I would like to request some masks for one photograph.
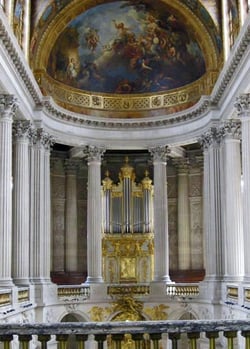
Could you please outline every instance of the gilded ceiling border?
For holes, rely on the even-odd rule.
[[[95,110],[103,110],[102,117],[114,117],[105,113],[107,110],[113,112],[118,111],[117,118],[136,118],[141,117],[140,112],[145,111],[152,116],[155,110],[162,110],[162,114],[169,114],[168,108],[172,108],[171,112],[180,111],[191,106],[198,101],[201,96],[210,94],[218,76],[221,62],[221,58],[213,39],[200,19],[180,0],[174,2],[169,0],[161,0],[171,11],[178,14],[184,24],[195,36],[203,52],[206,65],[206,74],[195,83],[193,83],[176,90],[171,90],[161,93],[134,95],[118,95],[112,94],[108,95],[78,90],[58,82],[49,77],[46,71],[50,53],[59,35],[65,28],[68,23],[79,14],[96,5],[112,1],[96,0],[88,0],[83,3],[78,1],[73,1],[68,5],[56,16],[51,21],[48,25],[41,38],[35,54],[33,69],[38,82],[43,92],[50,95],[63,107],[77,113],[86,113],[92,115],[100,115],[100,113],[95,113]],[[128,112],[134,111],[136,113],[128,115]]]

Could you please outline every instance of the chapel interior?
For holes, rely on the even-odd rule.
[[[180,320],[249,319],[250,301],[250,198],[250,20],[248,0],[41,0],[0,0],[0,319],[0,323],[46,323]],[[127,336],[121,348],[136,349]],[[167,340],[160,347],[174,349]],[[188,342],[184,337],[179,348],[186,348]],[[227,348],[222,339],[215,348]],[[234,348],[244,348],[240,339]],[[151,348],[146,339],[143,348]],[[74,348],[74,338],[68,347]],[[204,342],[198,348],[208,348]],[[108,343],[109,348],[120,348]]]

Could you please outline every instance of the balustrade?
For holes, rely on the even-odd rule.
[[[177,320],[175,321],[149,321],[127,322],[115,322],[55,323],[18,324],[16,323],[0,324],[0,340],[3,344],[4,349],[9,349],[14,335],[18,337],[21,349],[25,349],[29,347],[29,343],[35,335],[40,344],[42,349],[46,349],[48,343],[52,337],[56,338],[57,344],[57,348],[62,349],[68,348],[68,341],[70,337],[74,336],[77,349],[84,349],[87,342],[89,341],[88,348],[93,347],[100,349],[106,348],[118,349],[125,348],[125,344],[129,341],[129,347],[134,349],[147,348],[165,348],[179,349],[183,334],[186,334],[190,349],[205,348],[215,349],[218,344],[220,348],[234,349],[239,348],[250,349],[250,321],[246,320]],[[239,340],[240,345],[237,344],[237,337]],[[92,340],[88,341],[91,335]],[[224,346],[220,346],[223,341]]]

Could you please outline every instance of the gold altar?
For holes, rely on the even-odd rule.
[[[145,233],[147,234],[105,234],[103,238],[102,252],[103,252],[103,269],[104,280],[109,283],[146,283],[152,281],[153,273],[153,256],[154,252],[153,239],[153,234]]]

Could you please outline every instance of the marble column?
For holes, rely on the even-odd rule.
[[[241,281],[244,273],[244,254],[243,252],[244,248],[242,222],[242,206],[241,183],[241,155],[240,144],[241,128],[240,121],[231,121],[226,122],[222,128],[223,134],[223,151],[224,173],[224,194],[223,196],[224,200],[223,204],[224,218],[225,250],[225,274],[224,279],[227,281]]]
[[[167,160],[168,148],[164,146],[163,147],[159,147],[153,148],[149,150],[153,157],[154,173],[154,243],[155,247],[154,256],[155,257],[154,262],[154,281],[157,282],[162,281],[166,282],[170,282],[169,271],[169,247],[168,224],[168,208],[167,185],[167,167],[166,169]]]
[[[88,185],[87,208],[87,269],[88,276],[87,277],[86,283],[98,283],[103,282],[102,271],[102,237],[101,233],[102,219],[101,194],[101,157],[104,151],[103,149],[93,146],[87,146],[83,151],[87,157],[88,165]]]
[[[50,221],[51,217],[50,196],[50,147],[53,141],[51,136],[40,127],[32,132],[32,143],[30,155],[30,186],[31,190],[30,203],[30,266],[31,282],[34,284],[50,283],[50,242],[51,236]]]
[[[177,184],[178,192],[178,252],[178,268],[181,270],[189,270],[191,267],[190,237],[190,224],[189,201],[189,165],[187,159],[175,159],[175,163],[177,167],[178,171],[177,175],[178,179],[178,186]]]
[[[1,94],[0,97],[0,228],[0,250],[1,260],[5,262],[0,263],[0,286],[7,286],[12,285],[11,271],[12,249],[12,241],[11,237],[12,231],[12,126],[13,116],[17,107],[17,103],[15,97],[11,95],[5,95]]]
[[[65,244],[66,252],[65,259],[66,272],[77,272],[78,268],[78,246],[77,248],[78,243],[77,232],[78,234],[77,225],[78,227],[77,220],[77,171],[78,163],[74,160],[68,159],[65,161],[66,175],[66,215],[65,238]]]
[[[242,123],[242,169],[243,191],[243,224],[244,246],[244,278],[245,282],[250,282],[250,255],[249,251],[250,241],[250,160],[249,156],[250,152],[250,93],[239,95],[236,101],[235,106],[237,110]]]
[[[207,133],[203,135],[200,141],[203,146],[204,152],[204,190],[203,195],[204,201],[203,205],[204,209],[204,230],[205,258],[206,280],[221,280],[224,271],[223,242],[222,222],[221,201],[221,178],[222,174],[220,142],[221,138],[220,131],[215,127],[210,129]]]
[[[30,263],[28,250],[29,252],[29,175],[29,149],[30,121],[16,121],[13,126],[13,183],[13,269],[13,280],[16,285],[25,285],[29,284],[29,267]]]

